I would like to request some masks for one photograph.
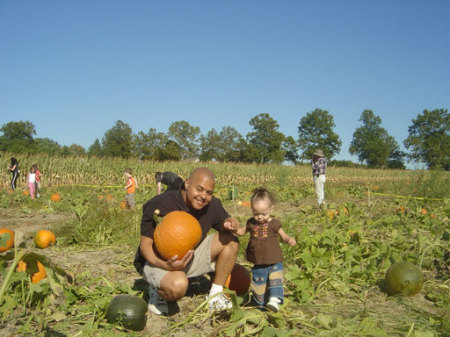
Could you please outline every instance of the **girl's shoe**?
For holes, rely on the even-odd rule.
[[[279,310],[279,305],[281,302],[281,300],[279,298],[275,297],[270,297],[270,298],[267,304],[266,305],[267,308],[274,312],[278,312]]]

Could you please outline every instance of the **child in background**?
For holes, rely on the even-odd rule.
[[[40,174],[39,168],[37,164],[34,164],[35,170],[35,176],[36,180],[35,187],[35,193],[37,198],[41,197],[40,196],[41,183],[40,182],[41,172]]]
[[[134,198],[135,194],[135,191],[138,186],[137,185],[137,181],[132,175],[132,170],[131,168],[127,168],[126,170],[125,168],[124,174],[126,178],[126,184],[125,188],[127,191],[126,199],[128,206],[128,207],[133,208],[135,207],[135,202]]]
[[[35,191],[36,175],[36,171],[34,165],[32,165],[28,174],[27,179],[28,184],[29,188],[30,196],[32,200],[35,198]]]
[[[280,304],[284,303],[283,278],[283,257],[278,238],[279,237],[286,243],[293,247],[296,243],[296,240],[286,234],[282,228],[279,220],[272,217],[275,201],[273,196],[266,188],[256,188],[251,198],[251,204],[253,215],[247,222],[245,227],[240,227],[235,230],[237,235],[243,235],[247,232],[250,232],[249,242],[246,251],[246,259],[254,264],[252,268],[252,279],[251,288],[253,301],[260,307],[264,306],[273,311],[278,312]]]

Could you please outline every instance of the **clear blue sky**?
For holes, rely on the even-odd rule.
[[[135,133],[153,128],[165,133],[172,122],[182,120],[199,127],[204,134],[214,127],[218,131],[224,126],[233,126],[244,136],[251,130],[250,119],[261,113],[269,113],[280,125],[279,131],[298,139],[297,130],[301,117],[317,108],[329,111],[334,117],[337,132],[343,142],[341,152],[335,159],[358,159],[347,154],[354,130],[361,125],[358,119],[364,109],[369,109],[382,118],[382,125],[397,141],[402,148],[412,120],[425,109],[450,108],[450,0],[317,1],[313,0],[279,1],[252,0],[226,1],[77,0],[70,1],[0,0],[0,125],[13,121],[30,121],[36,126],[37,136],[50,138],[62,145],[80,144],[86,149],[119,119],[129,124]]]

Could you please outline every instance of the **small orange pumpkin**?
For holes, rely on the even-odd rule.
[[[16,270],[16,272],[26,272],[27,263],[22,260],[20,262],[19,260]]]
[[[428,214],[428,210],[426,208],[422,207],[420,211],[420,213],[424,215]]]
[[[26,190],[22,192],[24,196],[29,196],[30,192],[29,190]]]
[[[53,193],[51,196],[51,201],[54,202],[59,202],[61,201],[61,197],[58,191],[57,193]]]
[[[336,214],[334,210],[330,209],[326,209],[325,211],[325,215],[328,219],[332,219],[334,218]]]
[[[245,201],[242,202],[242,206],[245,207],[250,207],[250,202],[245,200]]]
[[[187,212],[181,211],[172,211],[165,216],[160,224],[157,225],[154,234],[154,243],[157,251],[166,261],[177,255],[178,259],[182,259],[188,251],[195,248],[200,241],[202,236],[202,229],[197,219]]]
[[[45,268],[40,261],[37,261],[37,263],[38,271],[34,273],[31,275],[31,279],[32,283],[36,284],[37,283],[41,280],[47,277],[46,271]],[[16,270],[16,272],[26,272],[27,268],[27,264],[25,261],[21,260],[18,264]]]
[[[0,246],[0,253],[4,252],[13,247],[14,245],[14,239],[15,235],[14,231],[11,230],[7,228],[0,228],[0,237],[4,237],[4,235],[7,239],[6,243],[4,245]]]
[[[127,201],[121,201],[120,207],[122,208],[120,209],[126,209],[128,208],[128,204]]]
[[[41,230],[37,232],[35,236],[34,241],[37,247],[42,249],[46,248],[50,245],[52,245],[56,243],[56,239],[55,234],[48,230]]]
[[[41,280],[45,278],[47,276],[45,268],[39,261],[37,261],[38,271],[31,276],[32,283],[36,284],[37,283]]]
[[[251,280],[250,279],[250,274],[248,270],[240,264],[236,263],[232,270],[231,274],[228,277],[225,283],[225,287],[236,292],[237,295],[241,295],[246,293],[249,289]]]

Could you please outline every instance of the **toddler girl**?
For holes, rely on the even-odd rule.
[[[274,197],[266,188],[256,188],[251,198],[251,204],[253,215],[247,222],[245,227],[241,227],[235,230],[237,235],[243,235],[247,232],[250,232],[249,242],[246,251],[246,257],[248,261],[253,263],[251,288],[253,301],[259,306],[265,306],[273,311],[279,311],[279,305],[283,303],[284,299],[283,284],[283,258],[282,251],[278,242],[278,236],[286,243],[292,246],[296,245],[296,240],[286,234],[282,228],[279,220],[272,217],[272,213],[274,209]]]

